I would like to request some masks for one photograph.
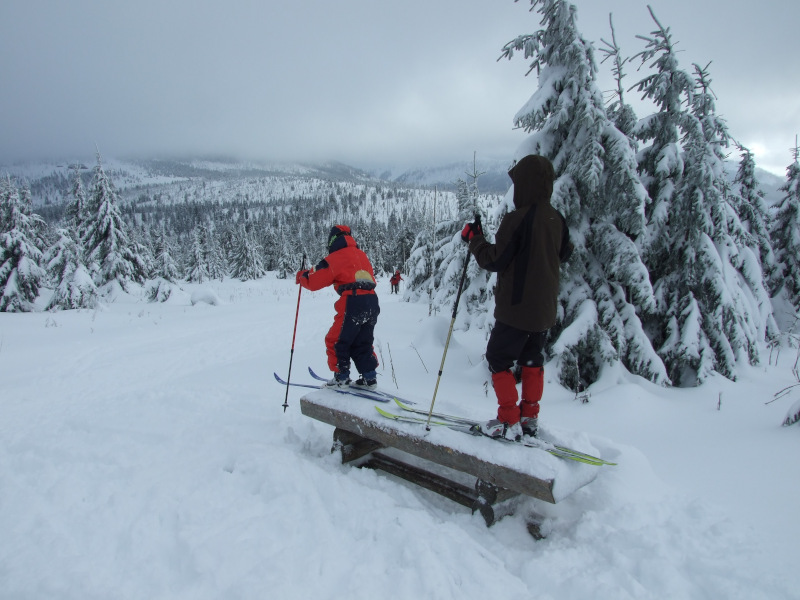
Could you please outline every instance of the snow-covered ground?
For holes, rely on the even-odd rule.
[[[800,426],[779,425],[797,395],[767,404],[775,392],[791,383],[796,350],[784,349],[778,365],[749,368],[737,384],[718,377],[697,390],[662,389],[612,369],[591,390],[587,405],[548,379],[541,419],[544,427],[583,432],[599,454],[620,464],[602,468],[593,481],[555,505],[526,498],[515,514],[487,529],[480,515],[384,474],[343,465],[330,451],[332,427],[300,415],[301,388],[292,388],[284,413],[285,389],[274,381],[272,371],[287,374],[298,287],[271,276],[259,281],[186,285],[165,304],[151,304],[123,294],[99,310],[0,315],[0,599],[434,598],[641,599],[800,599]],[[451,315],[427,316],[427,306],[403,303],[380,281],[382,312],[376,335],[382,387],[429,405]],[[456,330],[450,345],[435,408],[482,418],[493,417],[494,400],[484,394],[483,334]],[[306,366],[326,374],[323,339],[332,318],[332,291],[302,294],[292,380],[307,381]],[[535,541],[525,529],[526,518],[544,518],[545,540]]]

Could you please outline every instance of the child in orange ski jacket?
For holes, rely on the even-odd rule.
[[[329,254],[312,269],[299,271],[296,275],[296,283],[313,292],[331,285],[341,297],[333,304],[336,311],[333,324],[325,338],[328,366],[335,376],[326,384],[331,387],[350,384],[351,358],[361,377],[353,384],[373,390],[377,386],[376,375],[378,361],[373,348],[374,330],[380,310],[378,299],[375,290],[376,285],[373,268],[367,256],[357,245],[347,225],[334,225],[331,229],[327,245]]]

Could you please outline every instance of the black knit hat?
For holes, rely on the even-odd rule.
[[[351,230],[348,226],[344,225],[335,225],[331,228],[328,239],[327,246],[329,249],[336,239],[342,235],[351,235]]]

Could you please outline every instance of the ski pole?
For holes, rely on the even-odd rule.
[[[299,285],[296,313],[293,332],[288,372],[287,379],[285,400],[283,406],[285,414],[288,405],[288,397],[292,366],[296,335],[297,326],[299,314],[300,300],[301,299],[302,285]],[[304,253],[302,258],[300,270],[302,271],[305,268],[306,254]]]
[[[444,366],[445,360],[456,318],[458,307],[467,270],[469,263],[470,253],[469,249],[467,249],[457,294],[453,309],[452,316],[447,337],[439,370],[426,425],[426,431],[430,431],[430,423],[436,397]],[[475,221],[480,227],[480,215],[476,211],[475,216]]]

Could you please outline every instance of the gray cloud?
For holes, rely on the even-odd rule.
[[[136,2],[5,0],[0,4],[0,159],[90,156],[96,144],[107,155],[230,154],[253,158],[336,159],[359,163],[400,163],[471,158],[473,150],[484,156],[510,156],[526,134],[512,130],[512,117],[536,89],[535,76],[524,76],[528,66],[523,57],[497,62],[501,46],[518,35],[536,30],[540,20],[525,1],[471,0],[408,0],[400,4],[363,0],[247,1],[217,2],[180,0]],[[728,120],[732,135],[755,151],[760,165],[781,173],[790,160],[789,149],[800,126],[800,82],[793,75],[793,30],[800,21],[800,5],[770,0],[756,7],[739,0],[654,0],[650,3],[663,24],[670,27],[679,45],[682,68],[712,62],[711,73],[720,111]],[[632,8],[630,0],[577,0],[580,31],[596,45],[609,36],[608,13],[613,12],[618,42],[630,56],[644,47],[634,35],[649,33],[654,27],[644,3]],[[602,86],[611,87],[606,65],[600,66]],[[626,81],[632,85],[642,74],[630,67]]]

